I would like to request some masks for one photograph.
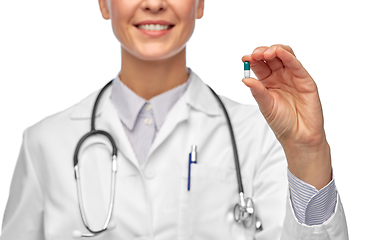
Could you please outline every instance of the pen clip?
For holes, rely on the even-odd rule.
[[[189,154],[188,167],[188,191],[190,191],[190,187],[191,173],[191,165],[192,163],[197,164],[197,147],[196,145],[192,145],[191,153]]]

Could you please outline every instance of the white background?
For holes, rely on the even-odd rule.
[[[243,103],[256,104],[248,88],[242,83],[243,71],[242,56],[250,53],[258,46],[280,43],[290,45],[318,85],[324,112],[327,137],[332,150],[333,165],[337,185],[345,210],[351,239],[363,239],[370,236],[373,212],[371,200],[373,160],[371,150],[373,146],[372,109],[372,72],[373,38],[372,29],[373,19],[371,2],[366,0],[345,1],[341,0],[316,0],[310,1],[280,0],[206,0],[204,18],[198,20],[194,35],[188,44],[188,65],[208,84],[221,94]],[[16,1],[2,1],[0,11],[0,109],[1,113],[0,122],[1,130],[0,147],[0,216],[2,216],[6,205],[11,178],[21,144],[24,129],[45,117],[73,105],[92,92],[100,88],[108,81],[116,76],[120,69],[120,46],[112,31],[110,22],[103,19],[99,10],[98,1],[78,0],[53,1],[47,0],[20,0]]]

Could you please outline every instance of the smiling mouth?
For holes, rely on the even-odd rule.
[[[135,25],[137,28],[150,31],[160,31],[172,29],[174,26],[175,25],[170,25],[154,24],[144,24],[140,25]]]

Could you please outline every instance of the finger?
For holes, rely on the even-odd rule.
[[[253,53],[251,54],[254,60],[255,59],[256,61],[260,61],[264,60],[263,55],[263,53],[267,50],[268,50],[269,47],[265,46],[260,46],[262,47],[256,47],[258,48],[254,49]]]
[[[263,57],[269,67],[272,71],[276,71],[284,67],[284,66],[281,60],[277,57],[276,50],[277,46],[275,45],[269,48],[263,53]]]
[[[278,70],[284,67],[284,65],[281,60],[281,59],[276,56],[276,54],[275,50],[271,50],[269,53],[268,50],[263,54],[263,55],[266,62],[268,66],[272,71],[273,72]],[[272,49],[271,47],[270,49]]]
[[[253,96],[258,104],[260,110],[265,118],[271,114],[273,108],[274,102],[273,98],[266,87],[259,81],[253,78],[245,78],[241,81],[243,81],[245,85],[249,87],[251,91]]]
[[[310,76],[298,59],[296,58],[294,54],[287,49],[286,49],[282,47],[277,47],[276,49],[276,53],[279,58],[280,58],[282,62],[294,75],[295,76],[301,78],[309,77]]]
[[[243,62],[248,61],[250,62],[250,67],[251,69],[255,74],[258,79],[258,80],[262,80],[268,77],[272,72],[268,65],[263,61],[258,61],[254,59],[253,59],[252,55],[246,55],[242,57],[242,60]]]
[[[273,46],[280,47],[286,50],[290,53],[295,57],[296,57],[294,52],[292,48],[290,46],[281,44],[274,44],[276,45],[271,45]]]
[[[276,52],[275,50],[277,46],[278,45],[274,45],[270,47],[267,47],[263,46],[257,48],[253,51],[252,58],[257,61],[261,61],[265,63],[269,68],[271,71],[266,70],[263,74],[259,73],[260,77],[259,77],[257,73],[258,69],[253,69],[254,72],[257,76],[259,80],[262,80],[267,77],[274,71],[278,70],[284,67],[281,60],[276,56]]]

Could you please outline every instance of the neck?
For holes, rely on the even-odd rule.
[[[186,66],[186,50],[185,48],[178,54],[170,58],[162,60],[152,61],[144,61],[133,56],[122,48],[122,64],[119,76],[121,81],[134,92],[141,97],[148,100],[155,96],[167,91],[187,81],[188,79],[188,74]]]

